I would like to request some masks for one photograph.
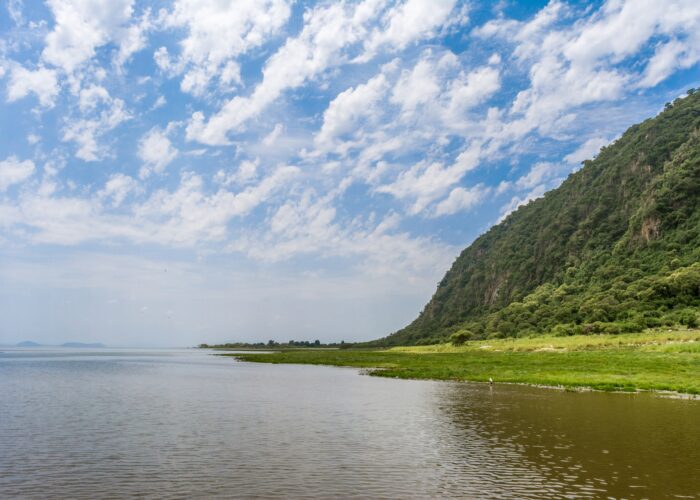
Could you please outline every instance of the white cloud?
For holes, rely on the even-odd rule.
[[[185,72],[181,85],[183,91],[199,96],[205,93],[212,79],[219,78],[221,86],[227,89],[233,84],[241,85],[240,70],[235,58],[264,43],[284,25],[290,14],[290,3],[286,0],[177,0],[165,19],[166,26],[187,29],[187,36],[180,42],[181,54],[177,63],[171,63],[166,50],[160,49],[156,54],[156,61],[162,69],[170,68],[175,64],[179,72]]]
[[[12,69],[10,79],[8,83],[8,92],[7,99],[9,103],[23,98],[30,93],[34,93],[37,97],[41,105],[45,107],[53,107],[55,99],[60,90],[57,78],[55,71],[41,67],[33,71],[27,69],[19,65],[15,65]]]
[[[167,47],[161,46],[154,53],[154,60],[159,69],[165,72],[171,71],[173,64],[168,51]]]
[[[153,172],[158,173],[162,173],[165,169],[178,155],[178,150],[172,144],[165,132],[156,127],[152,129],[141,138],[138,145],[138,157],[145,163],[138,175],[143,179],[147,177]]]
[[[378,0],[365,0],[359,4],[349,5],[342,3],[324,4],[306,12],[304,16],[304,27],[298,36],[288,39],[280,49],[268,59],[263,69],[263,80],[248,97],[237,96],[225,103],[221,110],[206,121],[203,113],[195,112],[187,128],[187,138],[211,145],[220,145],[229,143],[227,136],[230,132],[242,130],[247,122],[256,117],[287,90],[297,88],[329,68],[340,66],[353,60],[351,56],[360,49],[359,44],[367,37],[372,25],[383,11],[383,2]],[[430,2],[409,0],[390,13],[389,20],[384,29],[391,33],[385,36],[379,31],[376,36],[381,36],[381,43],[389,42],[397,47],[403,47],[411,41],[432,35],[434,29],[443,21],[447,22],[447,15],[452,8],[453,1]],[[425,10],[431,10],[426,19],[418,19]]]
[[[0,192],[6,191],[12,185],[21,183],[28,179],[35,172],[35,164],[30,160],[19,161],[16,156],[11,156],[0,162]]]
[[[566,167],[558,163],[546,162],[538,162],[530,168],[527,174],[520,177],[515,184],[518,189],[531,189],[561,175],[565,168]]]
[[[153,26],[150,17],[150,10],[146,9],[140,20],[128,26],[121,28],[117,33],[116,38],[119,48],[114,61],[118,69],[121,69],[124,64],[136,53],[145,48],[147,44],[147,39],[146,34]]]
[[[120,99],[109,97],[105,99],[101,94],[98,100],[86,99],[86,110],[94,104],[96,108],[98,102],[106,101],[99,112],[95,109],[93,118],[68,119],[63,132],[62,140],[66,142],[75,142],[78,146],[76,157],[88,162],[100,160],[108,151],[98,143],[98,139],[132,117],[126,109],[124,101]]]
[[[450,23],[450,16],[453,12],[457,0],[407,0],[402,3],[390,9],[382,19],[382,27],[373,29],[372,35],[365,43],[365,48],[370,55],[383,45],[386,45],[393,49],[401,49],[418,40],[432,37],[445,25]],[[452,20],[458,19],[462,24],[466,20],[458,16]]]
[[[104,87],[97,85],[91,85],[91,86],[81,89],[79,95],[79,107],[82,112],[86,112],[94,110],[99,104],[106,102],[110,102],[111,98],[108,92]]]
[[[323,114],[323,125],[314,139],[319,148],[328,150],[333,147],[336,139],[357,129],[358,122],[362,120],[371,119],[381,107],[377,102],[382,98],[388,87],[384,74],[379,74],[365,83],[343,91],[335,97]]]
[[[131,177],[123,174],[118,173],[110,176],[103,189],[97,193],[99,198],[110,200],[113,207],[117,207],[121,206],[127,196],[139,189],[139,185],[137,181]]]
[[[426,50],[414,64],[398,73],[400,61],[396,60],[383,66],[381,72],[364,83],[340,93],[326,109],[322,126],[315,138],[316,150],[308,158],[334,158],[329,164],[338,164],[333,155],[340,155],[341,163],[351,169],[353,178],[357,181],[379,186],[374,191],[389,194],[400,199],[413,200],[409,213],[418,214],[458,183],[464,174],[477,166],[484,141],[479,136],[487,137],[493,120],[489,111],[486,120],[480,119],[473,108],[485,101],[500,88],[500,77],[498,69],[488,66],[465,70],[457,56],[451,52]],[[401,161],[393,163],[385,158],[391,155],[410,157],[411,153],[424,158],[401,172]],[[462,142],[461,151],[455,152],[453,140]],[[455,155],[456,159],[450,163],[444,159]]]
[[[427,103],[432,103],[438,96],[441,90],[440,86],[437,80],[436,69],[432,63],[428,58],[421,58],[411,71],[405,70],[403,71],[392,92],[391,101],[401,107],[403,113],[407,115],[413,114],[418,107]]]
[[[46,45],[42,54],[42,59],[54,66],[62,68],[66,73],[71,74],[95,55],[97,48],[116,40],[122,39],[124,44],[121,57],[127,57],[135,47],[140,45],[134,42],[134,34],[124,36],[124,30],[128,30],[127,24],[133,13],[134,0],[46,0],[54,16],[55,22],[53,29],[46,37]]]
[[[214,181],[225,187],[237,184],[244,185],[249,183],[257,177],[258,169],[261,161],[257,158],[254,160],[245,160],[241,162],[237,170],[231,173],[228,173],[223,170],[217,172],[214,178]]]
[[[268,135],[264,137],[262,141],[263,145],[268,147],[274,145],[280,137],[283,132],[284,132],[285,128],[282,123],[277,123],[273,129]]]
[[[400,173],[394,182],[380,186],[375,191],[390,194],[399,199],[414,199],[413,203],[409,209],[409,213],[414,215],[420,213],[434,201],[445,194],[450,187],[458,183],[465,173],[475,168],[478,164],[482,155],[481,144],[473,143],[459,154],[453,163],[447,166],[439,162],[419,162],[409,169]]]
[[[449,99],[449,103],[446,111],[449,118],[455,120],[464,119],[465,113],[474,107],[480,104],[499,90],[501,85],[499,69],[487,66],[478,68],[471,72],[467,73],[463,73],[451,83],[448,93]]]
[[[436,206],[435,215],[438,216],[453,214],[457,212],[471,209],[483,201],[491,190],[482,184],[467,188],[458,187],[452,190],[447,198],[441,202]]]
[[[602,147],[610,143],[610,140],[602,137],[594,137],[589,139],[582,144],[574,151],[564,157],[564,160],[569,163],[578,165],[585,160],[590,159],[594,159]]]
[[[173,192],[159,190],[153,193],[145,202],[134,209],[136,217],[153,225],[151,234],[141,236],[147,240],[168,244],[192,246],[207,241],[222,241],[227,235],[227,224],[231,218],[244,216],[264,202],[278,190],[288,185],[289,181],[300,173],[297,167],[280,167],[259,182],[235,193],[224,189],[219,190],[212,194],[206,194],[204,181],[201,176],[190,172],[183,174],[179,187]]]
[[[416,238],[396,230],[401,218],[393,213],[378,221],[372,216],[363,221],[357,219],[349,223],[339,220],[337,210],[331,205],[328,197],[318,197],[308,189],[297,200],[288,200],[268,219],[269,227],[240,239],[231,244],[230,250],[239,251],[257,260],[272,262],[284,261],[300,255],[317,254],[327,257],[360,258],[362,271],[371,275],[410,277],[414,280],[416,275],[428,271],[438,273],[453,259],[455,249],[426,238]]]
[[[167,105],[167,100],[163,95],[159,95],[158,97],[151,108],[151,110],[154,110],[163,107],[166,103]]]
[[[535,129],[542,135],[558,137],[574,122],[576,108],[586,104],[619,99],[628,88],[653,86],[668,76],[674,70],[695,64],[700,58],[700,34],[700,4],[683,0],[660,2],[649,0],[634,0],[626,1],[608,0],[600,9],[572,24],[558,27],[574,13],[573,8],[559,1],[552,1],[529,22],[521,22],[505,19],[490,21],[473,32],[478,37],[500,36],[515,44],[513,54],[518,62],[529,69],[531,86],[519,93],[511,108],[510,121],[502,129],[501,138],[505,140],[518,140]],[[643,75],[636,75],[634,68],[626,68],[622,65],[659,37],[672,37],[669,42],[660,42]]]
[[[689,1],[607,0],[596,6],[554,0],[525,22],[508,19],[498,6],[496,19],[470,32],[461,28],[469,1],[372,0],[302,3],[283,0],[178,0],[157,3],[155,15],[132,0],[48,0],[46,16],[28,8],[13,17],[21,29],[9,24],[12,36],[0,38],[0,69],[8,102],[36,96],[42,107],[59,106],[52,114],[33,109],[27,127],[16,130],[17,147],[31,149],[34,161],[11,156],[0,163],[0,244],[102,245],[122,253],[153,244],[169,248],[188,248],[187,258],[241,252],[224,260],[254,269],[242,289],[260,277],[259,269],[291,269],[289,283],[308,285],[312,272],[358,276],[357,296],[366,292],[367,277],[382,277],[372,283],[401,283],[392,293],[421,284],[425,299],[458,250],[432,237],[417,236],[414,215],[425,219],[418,225],[430,235],[429,219],[471,211],[494,219],[492,197],[504,217],[522,203],[542,195],[630,123],[657,106],[667,87],[648,90],[698,61],[698,3]],[[207,144],[229,144],[231,148],[184,148],[168,123],[182,118],[182,113],[193,114],[185,138]],[[55,116],[59,121],[59,136],[83,160],[115,159],[96,169],[78,163],[55,138]],[[128,61],[147,46],[155,62],[132,67]],[[147,303],[149,318],[167,310],[140,296],[135,311]],[[176,158],[194,171],[159,177],[154,172],[171,172]],[[484,226],[477,221],[449,237],[468,238]],[[135,153],[142,167],[140,179],[124,161]],[[459,39],[467,49],[453,53],[444,43]],[[667,85],[673,89],[693,76],[688,72]],[[7,108],[22,112],[37,104],[22,102]],[[159,29],[155,45],[149,45],[148,34]],[[346,297],[341,283],[332,290]],[[134,115],[133,126],[119,127]],[[279,291],[272,278],[265,286]]]
[[[90,197],[62,195],[54,189],[42,189],[34,191],[23,191],[18,200],[0,202],[0,225],[6,228],[18,225],[32,228],[32,233],[26,236],[35,244],[48,243],[65,245],[122,240],[133,244],[156,243],[163,245],[190,247],[225,240],[228,235],[228,223],[234,217],[243,217],[268,200],[278,191],[289,187],[291,180],[299,174],[299,168],[286,166],[278,168],[258,182],[237,192],[221,189],[208,193],[202,176],[190,172],[184,173],[177,188],[172,191],[161,189],[154,191],[142,202],[124,203],[128,196],[142,192],[137,180],[122,174],[112,174],[103,188]],[[12,157],[0,163],[0,180],[5,175],[7,186],[27,179],[33,171],[32,162],[20,162]],[[121,213],[112,213],[109,209],[121,208]]]
[[[366,0],[352,9],[343,4],[330,4],[317,7],[307,12],[304,17],[304,27],[297,37],[287,39],[284,45],[268,59],[263,70],[263,80],[248,97],[237,96],[230,100],[206,123],[201,112],[196,112],[187,128],[187,135],[189,139],[212,145],[228,143],[227,134],[242,127],[244,123],[255,117],[287,89],[299,87],[312,77],[332,65],[338,65],[343,62],[342,51],[345,47],[357,42],[365,32],[364,19],[358,21],[354,14],[367,6],[373,0]]]
[[[679,68],[688,68],[697,63],[700,59],[700,35],[697,30],[700,30],[700,21],[690,41],[682,41],[674,39],[664,44],[658,44],[654,55],[650,60],[647,66],[642,79],[639,83],[640,87],[645,88],[654,86],[664,80]]]

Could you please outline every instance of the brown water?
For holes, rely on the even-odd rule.
[[[675,400],[643,395],[572,393],[522,387],[393,380],[363,376],[353,369],[240,363],[198,351],[12,350],[0,353],[0,498],[97,498],[336,497],[385,498],[436,497],[491,498],[700,498],[700,401]]]

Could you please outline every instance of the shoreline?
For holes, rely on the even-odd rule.
[[[652,392],[682,399],[700,399],[700,330],[680,330],[676,331],[649,331],[638,334],[558,337],[544,337],[516,339],[493,339],[486,341],[473,341],[461,346],[442,344],[427,346],[404,347],[382,350],[285,350],[276,352],[216,353],[225,356],[230,356],[242,361],[279,364],[308,364],[358,368],[368,375],[406,379],[487,383],[491,379],[498,384],[516,384],[569,391],[624,392]]]

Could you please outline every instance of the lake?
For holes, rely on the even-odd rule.
[[[122,498],[136,495],[150,498],[281,497],[325,498],[332,497],[384,498],[437,497],[484,498],[700,498],[700,401],[671,399],[645,394],[574,393],[518,386],[397,380],[362,376],[356,369],[244,363],[197,350],[35,349],[1,349],[0,358],[0,498]]]

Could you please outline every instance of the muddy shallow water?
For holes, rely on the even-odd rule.
[[[573,393],[520,386],[397,380],[361,376],[356,369],[243,363],[196,350],[128,350],[6,349],[0,355],[0,498],[120,498],[139,495],[152,498],[271,497],[314,497],[607,498],[700,498],[700,401],[669,399],[647,394]]]

